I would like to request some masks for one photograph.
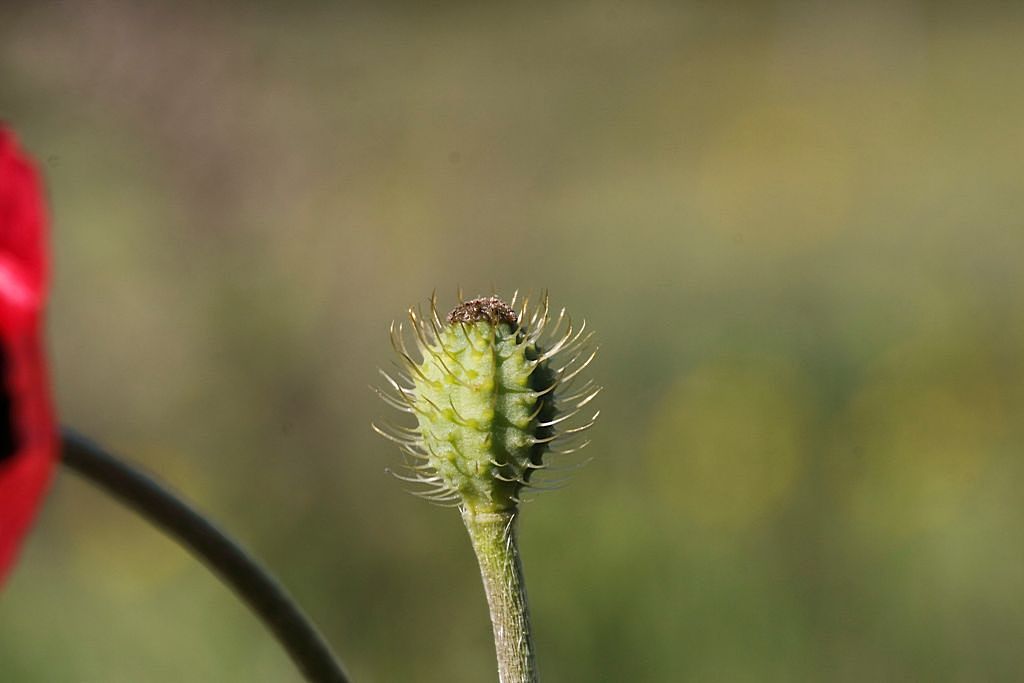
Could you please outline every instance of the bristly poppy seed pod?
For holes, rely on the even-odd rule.
[[[46,238],[46,213],[38,176],[32,163],[21,153],[12,134],[0,125],[0,584],[14,561],[22,538],[30,526],[57,460],[58,443],[42,344],[43,309],[46,296],[47,255]]]
[[[415,417],[416,426],[374,425],[375,431],[398,444],[409,459],[407,475],[395,474],[401,479],[426,486],[426,490],[413,492],[435,502],[452,504],[474,513],[515,511],[524,489],[545,488],[536,482],[537,472],[552,469],[546,455],[575,453],[588,445],[582,434],[594,424],[599,411],[570,424],[602,390],[591,381],[583,383],[577,380],[597,354],[587,347],[591,337],[585,322],[576,327],[563,309],[553,318],[546,294],[533,309],[525,298],[517,312],[515,296],[509,304],[494,296],[463,301],[460,294],[460,303],[442,320],[438,314],[436,296],[431,296],[429,316],[416,307],[407,312],[417,353],[411,352],[403,324],[392,324],[391,338],[402,368],[395,376],[382,372],[394,393],[378,392],[386,403]]]

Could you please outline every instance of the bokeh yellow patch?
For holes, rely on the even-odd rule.
[[[975,492],[978,480],[1007,432],[1007,413],[995,367],[966,341],[958,346],[926,338],[895,350],[878,364],[863,387],[851,402],[837,438],[843,441],[835,446],[844,455],[840,467],[845,472],[848,520],[861,537],[869,541],[902,538],[909,534],[940,528],[961,514]]]
[[[796,367],[783,359],[763,358],[724,358],[707,364],[681,380],[663,400],[652,423],[648,445],[649,461],[658,465],[652,473],[653,485],[665,505],[697,524],[732,532],[751,527],[772,514],[789,497],[803,468],[809,403],[807,385]]]
[[[739,238],[790,249],[801,244],[813,244],[844,229],[852,199],[851,166],[855,161],[850,143],[841,129],[827,124],[825,117],[813,111],[814,102],[802,108],[778,105],[765,105],[741,111],[731,123],[722,126],[699,161],[696,193],[703,224]]]

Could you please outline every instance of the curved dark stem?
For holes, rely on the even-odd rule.
[[[177,540],[216,574],[255,612],[284,648],[309,682],[316,683],[349,683],[341,665],[313,624],[275,579],[237,543],[174,493],[148,475],[69,428],[63,428],[61,432],[63,463],[137,512]]]

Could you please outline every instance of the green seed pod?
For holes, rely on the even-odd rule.
[[[473,512],[502,512],[516,509],[524,488],[539,488],[534,474],[551,468],[544,456],[575,453],[587,445],[581,435],[596,421],[597,413],[578,426],[567,428],[566,423],[579,415],[601,390],[589,381],[570,394],[570,388],[597,353],[586,348],[591,337],[584,322],[577,330],[563,310],[552,320],[547,295],[532,310],[525,299],[519,311],[494,296],[461,302],[442,321],[437,312],[436,297],[432,297],[429,318],[415,307],[408,312],[418,354],[410,353],[402,324],[392,326],[391,339],[405,372],[392,377],[382,372],[396,394],[379,392],[386,403],[415,417],[415,427],[373,426],[378,433],[398,443],[409,458],[410,476],[395,476],[430,487],[417,493],[437,502],[454,504]]]

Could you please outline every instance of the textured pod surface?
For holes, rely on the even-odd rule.
[[[381,393],[386,402],[416,417],[415,427],[375,427],[379,433],[400,444],[410,460],[411,475],[400,478],[430,487],[420,494],[437,501],[459,504],[472,511],[493,512],[512,510],[519,504],[523,488],[534,488],[535,473],[549,468],[545,455],[575,453],[587,443],[573,441],[593,424],[596,414],[575,429],[562,427],[601,391],[590,382],[568,397],[566,391],[595,356],[586,349],[585,323],[575,330],[563,309],[553,323],[546,296],[532,312],[525,301],[519,311],[494,296],[462,302],[441,321],[432,298],[429,318],[414,310],[408,311],[418,353],[411,354],[400,325],[392,327],[392,340],[406,372],[387,379],[397,394]]]

